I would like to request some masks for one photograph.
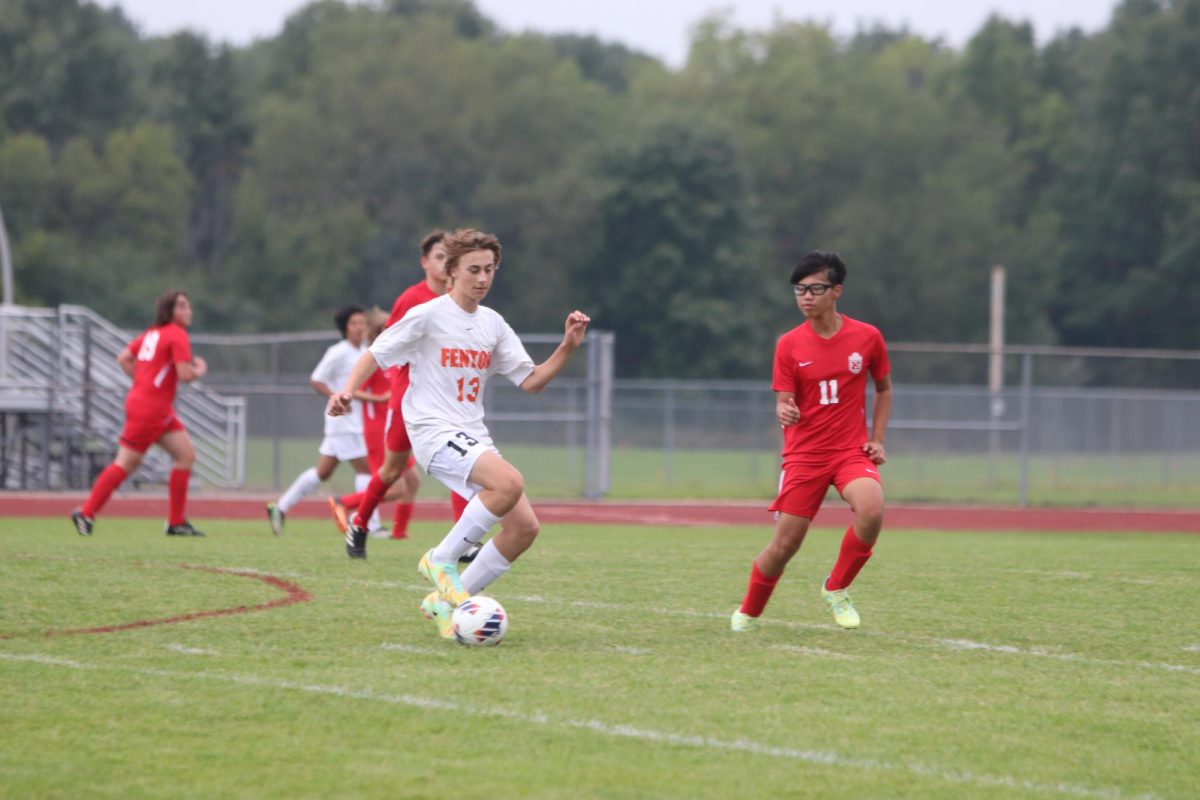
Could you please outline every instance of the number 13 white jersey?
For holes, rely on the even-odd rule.
[[[496,311],[481,305],[474,313],[465,312],[448,294],[413,308],[400,320],[385,330],[369,349],[381,369],[410,364],[410,383],[402,402],[403,416],[418,462],[426,469],[438,448],[445,447],[445,434],[450,431],[462,431],[490,443],[490,436],[484,423],[484,394],[487,378],[495,374],[502,375],[519,386],[533,370],[533,362],[513,330]]]

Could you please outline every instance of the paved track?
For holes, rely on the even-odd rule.
[[[1164,533],[1200,533],[1200,509],[1099,509],[1027,508],[982,506],[902,505],[889,505],[885,520],[886,529],[978,530],[997,531],[1134,531]],[[578,523],[701,526],[771,526],[772,518],[764,502],[697,502],[534,501],[535,508],[543,523]],[[196,493],[189,501],[188,513],[192,519],[262,519],[265,525],[264,505],[273,495]],[[0,492],[0,517],[68,516],[85,499],[82,493],[46,493]],[[113,497],[103,516],[163,518],[166,510],[166,494],[130,493]],[[842,527],[852,521],[849,509],[838,503],[827,503],[815,520],[815,526]],[[413,517],[419,520],[450,520],[449,503],[444,501],[420,501]],[[327,518],[326,501],[309,499],[296,506],[288,516],[295,518]]]

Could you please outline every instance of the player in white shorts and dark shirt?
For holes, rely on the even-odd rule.
[[[440,635],[452,639],[451,610],[492,583],[534,542],[540,525],[525,492],[522,474],[498,454],[484,422],[484,390],[489,377],[500,374],[528,393],[538,393],[558,374],[582,342],[591,319],[577,309],[567,316],[563,341],[545,362],[535,365],[515,333],[499,314],[481,304],[491,287],[501,260],[501,247],[495,236],[466,228],[445,237],[448,294],[418,306],[382,333],[356,364],[341,392],[330,397],[327,413],[336,417],[352,409],[353,391],[376,369],[410,364],[410,386],[403,399],[403,415],[417,462],[431,475],[469,501],[462,515],[442,541],[422,557],[417,570],[434,584],[434,590],[421,603],[422,612],[437,623]],[[460,578],[456,560],[473,545],[481,542],[498,521],[502,530],[489,540]],[[353,535],[366,536],[364,531],[354,525],[348,533],[348,547]]]
[[[356,472],[356,481],[365,484],[370,476],[363,426],[361,403],[351,402],[346,415],[338,417],[325,416],[324,437],[318,449],[319,457],[316,465],[300,474],[278,500],[267,505],[267,515],[274,533],[278,535],[282,532],[287,512],[331,476],[341,462],[348,462]],[[329,347],[310,376],[310,386],[320,394],[329,398],[343,386],[359,358],[365,351],[364,341],[366,326],[364,309],[359,306],[348,306],[336,312],[335,321],[343,340]],[[363,400],[362,389],[354,391],[353,400]]]

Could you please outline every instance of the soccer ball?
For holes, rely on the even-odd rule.
[[[469,598],[457,607],[452,614],[452,623],[455,637],[460,644],[475,646],[495,646],[502,640],[508,630],[508,616],[506,610],[494,599],[480,594]]]

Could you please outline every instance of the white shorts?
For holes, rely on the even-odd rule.
[[[368,452],[364,436],[360,433],[326,435],[319,446],[318,451],[321,455],[333,457],[341,461],[348,461],[366,457]]]
[[[417,453],[418,459],[425,464],[426,472],[438,480],[449,489],[467,500],[473,498],[483,487],[469,480],[470,473],[479,457],[486,452],[499,454],[489,436],[476,436],[457,430],[445,430],[439,439],[442,444],[430,453]],[[428,455],[428,460],[422,459],[422,455]],[[427,437],[423,444],[430,442]]]

